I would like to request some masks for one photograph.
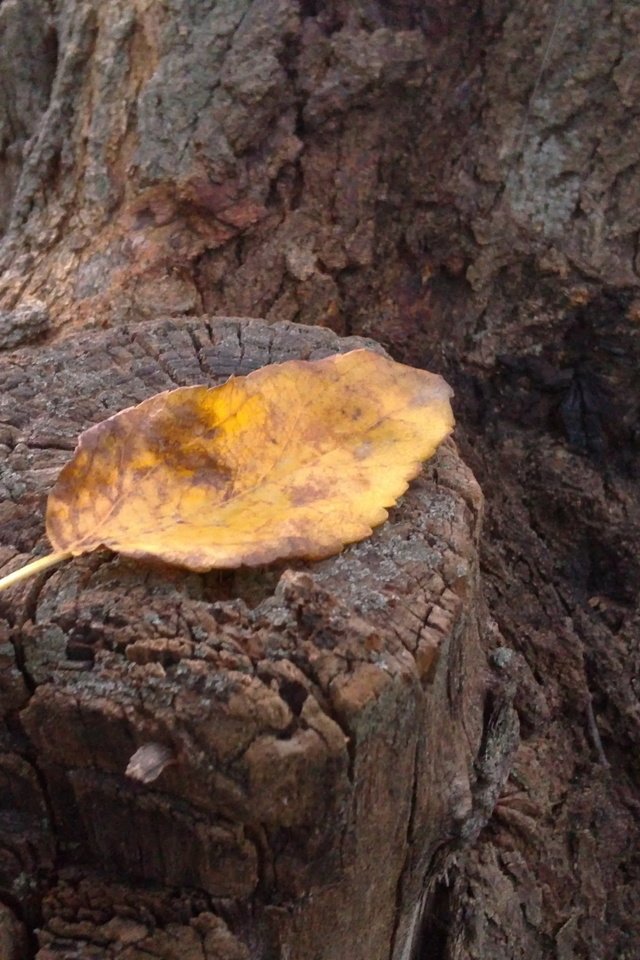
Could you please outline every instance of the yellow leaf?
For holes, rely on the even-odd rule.
[[[56,552],[50,562],[103,547],[137,558],[156,558],[197,571],[262,564],[281,558],[302,557],[316,560],[338,552],[344,544],[362,539],[387,518],[387,511],[453,427],[449,388],[441,377],[397,363],[365,349],[316,361],[293,361],[266,367],[215,388],[194,386],[161,393],[91,428],[81,435],[73,459],[64,467],[50,495],[47,510],[47,533]]]

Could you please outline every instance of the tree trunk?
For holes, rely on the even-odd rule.
[[[97,946],[91,956],[112,957],[128,941],[163,958],[182,957],[204,937],[206,957],[380,958],[408,956],[417,931],[423,895],[456,844],[485,821],[487,800],[499,791],[517,735],[516,716],[505,698],[492,704],[495,729],[482,730],[488,672],[478,638],[484,610],[478,592],[476,543],[481,512],[479,489],[449,442],[377,535],[327,562],[204,576],[103,556],[81,558],[3,601],[8,641],[4,674],[6,747],[3,763],[9,803],[3,886],[28,917],[37,918],[44,897],[41,958],[66,957],[70,942]],[[5,449],[2,542],[26,550],[42,545],[42,498],[75,442],[78,428],[167,387],[222,380],[289,357],[314,358],[366,343],[301,325],[183,318],[83,336],[0,362]],[[131,768],[148,763],[163,765],[160,776],[128,778]],[[148,923],[149,910],[161,926],[173,922],[174,948]],[[15,548],[4,546],[3,566],[16,566]],[[156,884],[156,892],[140,893],[140,883]],[[207,939],[226,937],[220,949]]]
[[[640,337],[638,111],[640,14],[633,0],[543,3],[467,0],[317,3],[310,0],[203,0],[197,4],[80,0],[5,0],[0,6],[3,63],[0,186],[3,208],[0,349],[53,340],[27,354],[46,366],[49,348],[74,356],[76,330],[93,328],[88,343],[154,319],[169,314],[177,331],[205,315],[248,315],[331,327],[336,333],[374,336],[401,359],[444,372],[457,388],[458,439],[487,496],[483,580],[493,622],[482,638],[492,671],[513,685],[522,736],[508,784],[479,838],[480,811],[492,805],[491,789],[481,796],[481,781],[500,782],[485,750],[473,791],[476,814],[452,863],[450,840],[423,875],[441,880],[428,888],[416,950],[422,960],[636,956],[640,947],[640,876],[636,857],[640,726],[637,690],[640,505],[637,494]],[[31,924],[56,869],[73,859],[43,831],[36,844],[39,881],[5,897],[7,907],[26,903]],[[31,551],[39,533],[40,518],[14,481],[8,550]],[[11,741],[15,787],[14,807],[38,793],[32,741]],[[22,736],[23,678],[6,650],[11,737]],[[83,909],[75,891],[49,893],[51,917]],[[65,437],[97,414],[90,405],[68,419]],[[25,429],[38,400],[24,393]],[[179,897],[161,914],[180,923]],[[32,823],[46,822],[45,809],[33,799]],[[53,410],[41,446],[59,431]],[[497,728],[490,695],[484,729]],[[24,607],[25,626],[32,621],[37,597]],[[398,894],[398,903],[420,900],[416,891]],[[52,479],[40,470],[39,491]]]

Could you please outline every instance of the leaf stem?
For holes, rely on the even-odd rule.
[[[10,573],[0,579],[0,591],[4,590],[17,583],[31,576],[35,575],[72,557],[71,551],[59,551],[48,555],[41,557]]]

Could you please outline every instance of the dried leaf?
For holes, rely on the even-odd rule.
[[[132,756],[125,771],[125,775],[132,779],[142,783],[150,783],[157,779],[166,768],[176,762],[174,754],[170,748],[162,744],[153,742],[142,745]]]
[[[449,386],[438,376],[397,363],[365,349],[316,361],[293,361],[266,367],[212,389],[200,385],[161,393],[98,424],[81,435],[74,457],[61,473],[48,499],[47,531],[58,558],[81,554],[103,546],[137,558],[158,558],[196,571],[260,564],[287,557],[322,558],[337,552],[347,543],[362,539],[387,518],[387,511],[453,427]]]

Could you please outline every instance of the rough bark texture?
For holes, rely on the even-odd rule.
[[[358,3],[269,0],[185,3],[9,2],[0,5],[0,30],[8,56],[3,67],[1,192],[7,197],[0,330],[7,348],[78,325],[135,323],[159,313],[242,313],[332,326],[337,332],[373,335],[401,358],[445,372],[457,388],[461,446],[488,496],[484,547],[486,596],[497,628],[485,641],[500,663],[511,655],[522,739],[509,784],[488,828],[443,879],[427,909],[422,954],[425,958],[632,958],[640,952],[638,835],[640,710],[637,688],[640,506],[632,478],[638,475],[639,348],[639,9],[635,0],[484,0],[364,0]]]
[[[330,561],[292,568],[201,576],[104,556],[88,556],[0,601],[3,643],[4,790],[1,886],[31,924],[43,922],[38,959],[61,958],[95,945],[91,957],[122,956],[123,942],[135,944],[127,956],[194,957],[382,958],[407,956],[418,931],[424,893],[461,840],[478,831],[504,780],[518,732],[509,685],[497,671],[488,714],[484,700],[491,677],[479,640],[484,608],[478,592],[477,545],[482,504],[478,486],[449,441],[377,534]],[[82,427],[166,387],[219,380],[288,357],[316,358],[364,344],[317,328],[252,321],[190,321],[185,318],[79,338],[0,360],[0,408],[4,462],[0,475],[0,563],[3,571],[43,544],[43,497]],[[172,761],[151,785],[126,779],[128,760],[144,744],[161,744]],[[146,881],[158,889],[141,894],[136,885]]]

